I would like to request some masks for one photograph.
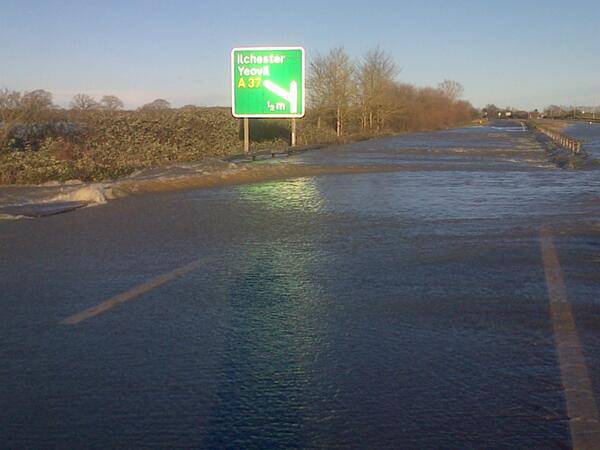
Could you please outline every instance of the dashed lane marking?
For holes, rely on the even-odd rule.
[[[148,292],[173,280],[179,278],[200,267],[206,264],[207,260],[198,260],[176,269],[168,273],[161,275],[135,287],[123,293],[117,295],[95,306],[68,317],[59,323],[65,325],[75,325],[93,317],[103,313],[121,304],[135,299]]]

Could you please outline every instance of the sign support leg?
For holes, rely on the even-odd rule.
[[[296,118],[292,118],[291,121],[291,147],[295,147],[296,145]]]
[[[244,119],[243,117],[244,138],[244,152],[247,153],[249,152],[249,118],[245,117]]]

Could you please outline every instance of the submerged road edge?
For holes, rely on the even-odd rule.
[[[592,385],[582,349],[571,307],[567,297],[566,289],[557,253],[551,231],[548,227],[543,227],[540,234],[540,243],[550,306],[550,312],[562,383],[564,390],[567,414],[573,449],[600,449],[600,419]]]

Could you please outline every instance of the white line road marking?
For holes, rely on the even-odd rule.
[[[578,449],[600,449],[600,421],[594,393],[570,305],[568,299],[560,265],[550,230],[544,226],[540,236],[542,255],[550,304],[551,315],[562,383],[565,394],[566,406],[573,448]]]
[[[123,293],[117,295],[95,306],[68,317],[59,323],[65,325],[74,325],[100,314],[125,302],[133,300],[137,298],[143,294],[152,290],[175,279],[179,278],[204,265],[209,261],[205,260],[198,260],[176,269],[168,273],[161,275],[135,287]]]

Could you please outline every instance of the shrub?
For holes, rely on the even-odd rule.
[[[9,125],[6,130],[5,144],[13,150],[28,151],[36,151],[48,138],[60,138],[67,142],[81,142],[87,131],[87,127],[85,124],[62,121],[54,122],[22,123],[14,123]]]

